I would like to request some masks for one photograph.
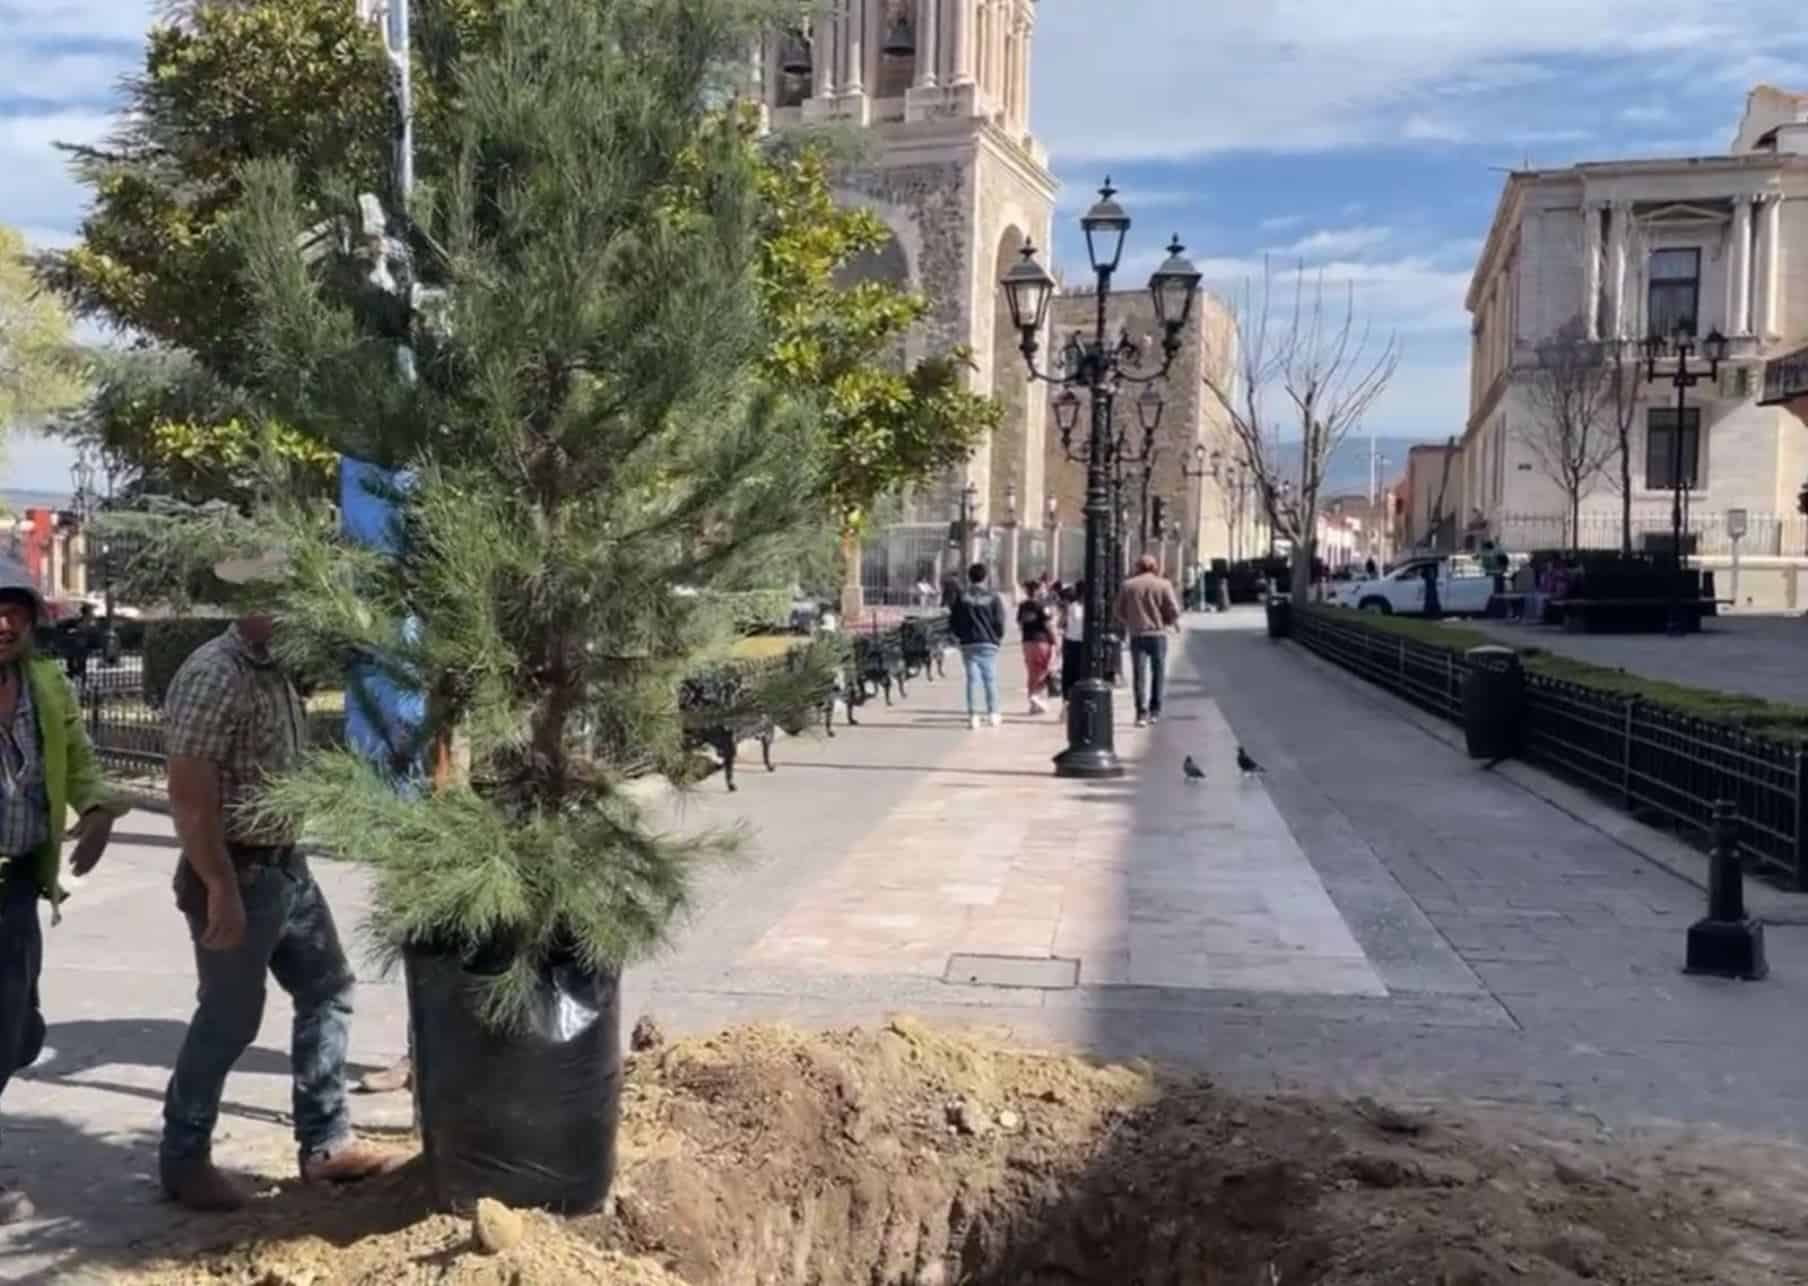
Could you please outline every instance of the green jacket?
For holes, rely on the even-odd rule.
[[[49,803],[49,839],[29,857],[40,893],[58,904],[63,896],[59,881],[62,846],[71,810],[79,815],[99,806],[116,815],[127,811],[109,794],[83,723],[79,702],[57,661],[33,658],[25,663],[38,727]]]

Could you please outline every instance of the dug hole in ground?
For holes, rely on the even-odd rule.
[[[643,1048],[628,1061],[617,1179],[604,1213],[569,1219],[487,1206],[476,1221],[431,1211],[423,1176],[409,1171],[335,1194],[278,1185],[243,1215],[201,1223],[121,1272],[119,1281],[164,1286],[405,1286],[416,1283],[740,1286],[755,1283],[928,1286],[1296,1286],[1611,1282],[1659,1285],[1808,1282],[1808,1153],[1789,1145],[1657,1132],[1622,1138],[1575,1120],[1504,1108],[1226,1095],[1201,1078],[1011,1049],[899,1019],[883,1028],[818,1032],[758,1026]]]

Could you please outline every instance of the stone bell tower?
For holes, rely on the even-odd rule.
[[[926,324],[907,343],[906,358],[959,344],[971,347],[976,364],[971,387],[997,396],[1006,410],[1003,424],[965,471],[916,501],[916,521],[945,521],[957,516],[962,485],[976,483],[980,523],[1008,523],[1007,496],[1015,496],[1017,518],[1037,524],[1043,505],[1046,398],[1032,395],[997,282],[1028,240],[1049,245],[1056,187],[1043,150],[1029,134],[1030,76],[1036,0],[824,0],[807,29],[771,37],[760,52],[763,95],[773,129],[836,122],[860,128],[869,146],[858,170],[841,178],[840,198],[873,210],[893,233],[890,243],[849,272],[855,278],[891,280],[922,292],[931,304]]]

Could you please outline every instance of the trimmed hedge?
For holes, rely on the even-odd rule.
[[[1808,709],[1744,694],[1697,687],[1643,676],[1623,669],[1599,665],[1536,647],[1515,646],[1511,641],[1469,627],[1400,616],[1362,613],[1347,608],[1316,605],[1301,607],[1343,627],[1355,627],[1461,653],[1479,645],[1513,646],[1526,671],[1616,698],[1632,697],[1674,713],[1752,734],[1797,743],[1808,742]]]
[[[183,663],[197,648],[222,634],[233,622],[228,617],[172,617],[144,621],[143,642],[143,699],[151,708],[160,708],[170,683]]]
[[[727,592],[707,592],[702,596],[705,601],[725,609],[736,633],[743,635],[784,632],[790,630],[793,601],[792,592],[782,589]]]
[[[197,648],[224,633],[234,622],[231,617],[171,617],[147,620],[143,624],[143,700],[153,709],[161,707],[170,683],[183,663]],[[299,694],[305,698],[320,690],[336,690],[343,685],[343,674],[335,673],[296,674],[292,676]]]

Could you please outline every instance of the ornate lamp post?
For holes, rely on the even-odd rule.
[[[1085,674],[1068,703],[1068,747],[1055,760],[1057,775],[1082,778],[1117,777],[1125,771],[1115,752],[1111,688],[1106,681],[1106,531],[1112,516],[1109,492],[1112,405],[1118,388],[1125,383],[1146,384],[1165,377],[1177,356],[1201,276],[1185,256],[1177,237],[1169,247],[1169,256],[1149,282],[1157,321],[1162,327],[1163,360],[1158,371],[1142,370],[1143,353],[1123,334],[1114,342],[1107,338],[1107,304],[1131,220],[1107,180],[1098,201],[1081,219],[1097,284],[1095,326],[1089,343],[1075,336],[1066,347],[1060,369],[1049,374],[1037,369],[1036,357],[1056,283],[1036,261],[1034,246],[1025,245],[1022,261],[1005,274],[1002,284],[1030,376],[1064,388],[1054,404],[1064,443],[1068,442],[1080,407],[1074,388],[1085,387],[1092,408],[1089,441],[1081,454],[1087,463],[1086,534]]]
[[[1700,346],[1707,361],[1706,371],[1690,365],[1696,347],[1692,320],[1685,319],[1678,321],[1668,347],[1674,358],[1673,368],[1667,375],[1676,391],[1675,419],[1671,440],[1672,498],[1672,550],[1674,562],[1667,633],[1677,637],[1687,632],[1683,603],[1684,523],[1685,491],[1693,488],[1695,480],[1693,462],[1685,478],[1683,446],[1687,391],[1702,380],[1716,380],[1720,363],[1726,359],[1729,341],[1715,328]],[[1666,339],[1654,331],[1644,342],[1647,381],[1654,384],[1659,378],[1658,361],[1666,355]],[[1699,452],[1699,430],[1695,449]]]

